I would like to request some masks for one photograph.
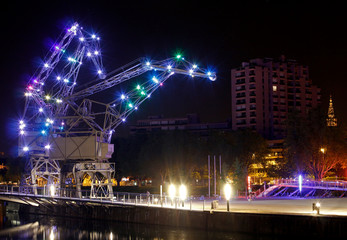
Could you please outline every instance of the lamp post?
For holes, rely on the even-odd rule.
[[[184,207],[184,200],[186,199],[187,195],[187,190],[186,186],[182,184],[179,189],[179,193],[180,199],[182,202],[182,207]]]
[[[323,163],[325,160],[325,153],[327,149],[325,148],[321,148],[320,151],[322,152],[323,156]]]
[[[231,185],[228,183],[224,185],[224,194],[227,201],[227,210],[229,213],[229,203],[231,195]]]

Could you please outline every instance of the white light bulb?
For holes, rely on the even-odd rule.
[[[39,112],[43,112],[43,108],[41,108],[43,107],[39,108]]]
[[[94,51],[94,54],[97,55],[100,53],[98,51]]]
[[[46,63],[44,65],[45,68],[48,68],[50,66],[48,65],[50,64]]]
[[[91,52],[87,52],[87,56],[90,57],[92,56],[92,53]]]
[[[100,70],[99,69],[97,73],[99,74],[102,74],[102,71]]]
[[[85,39],[83,37],[80,37],[79,39],[82,43]]]
[[[26,145],[24,148],[23,146],[23,151],[27,152],[29,149]]]
[[[92,38],[95,39],[96,37],[95,33],[94,35],[93,33]]]
[[[58,80],[61,80],[61,77],[59,76],[58,75],[56,79]]]
[[[49,150],[51,147],[49,144],[45,146],[45,149]]]

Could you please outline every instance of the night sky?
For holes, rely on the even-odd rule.
[[[45,56],[49,48],[49,42],[54,41],[67,25],[76,21],[88,31],[93,32],[100,36],[104,64],[107,70],[111,71],[139,57],[149,57],[160,61],[173,56],[177,50],[181,50],[188,61],[196,62],[201,66],[213,67],[217,73],[218,78],[216,82],[210,82],[199,78],[174,77],[168,80],[163,88],[154,93],[149,101],[141,105],[141,109],[129,118],[127,125],[147,116],[162,114],[167,117],[177,117],[184,116],[188,113],[199,113],[202,122],[213,121],[224,121],[230,117],[230,69],[239,66],[242,62],[253,58],[271,57],[276,58],[283,54],[301,64],[309,66],[311,80],[322,89],[323,106],[327,108],[329,94],[333,95],[335,110],[339,123],[347,120],[346,99],[346,88],[347,26],[346,10],[342,0],[338,3],[315,1],[302,3],[293,1],[225,1],[223,4],[216,1],[140,1],[136,3],[132,1],[13,1],[1,4],[1,45],[3,54],[1,64],[2,75],[1,104],[0,150],[9,153],[16,147],[17,123],[23,109],[24,89],[29,78],[36,70],[39,60]]]

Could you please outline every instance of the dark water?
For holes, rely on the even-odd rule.
[[[52,217],[36,215],[32,215],[20,216],[16,213],[6,213],[0,226],[0,239],[45,239],[49,240],[66,239],[90,239],[97,240],[101,239],[106,240],[110,239],[115,240],[131,239],[138,240],[142,239],[161,240],[173,240],[178,239],[189,240],[212,239],[210,240],[227,239],[239,240],[252,239],[285,239],[284,236],[279,237],[267,236],[262,236],[224,232],[208,232],[203,230],[199,230],[180,228],[167,227],[142,224],[134,224],[114,222],[104,221],[93,221],[85,219],[79,219]]]

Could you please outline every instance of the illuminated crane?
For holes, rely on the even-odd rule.
[[[81,187],[84,177],[88,175],[91,180],[91,197],[113,197],[112,184],[112,178],[114,171],[114,165],[108,161],[114,151],[111,139],[115,129],[148,98],[173,74],[179,74],[188,76],[205,78],[213,81],[217,78],[215,73],[188,62],[179,54],[174,57],[161,61],[140,58],[107,74],[102,63],[99,36],[87,33],[82,27],[75,23],[63,33],[61,38],[52,46],[49,53],[26,87],[25,95],[26,101],[23,115],[19,122],[19,155],[28,157],[26,183],[34,186],[37,195],[37,185],[39,179],[46,181],[50,185],[59,185],[76,184],[77,196],[82,197]],[[96,79],[87,81],[79,80],[80,69],[85,66],[94,66],[93,72]],[[127,81],[136,79],[136,84],[127,92],[115,93],[114,88]]]

